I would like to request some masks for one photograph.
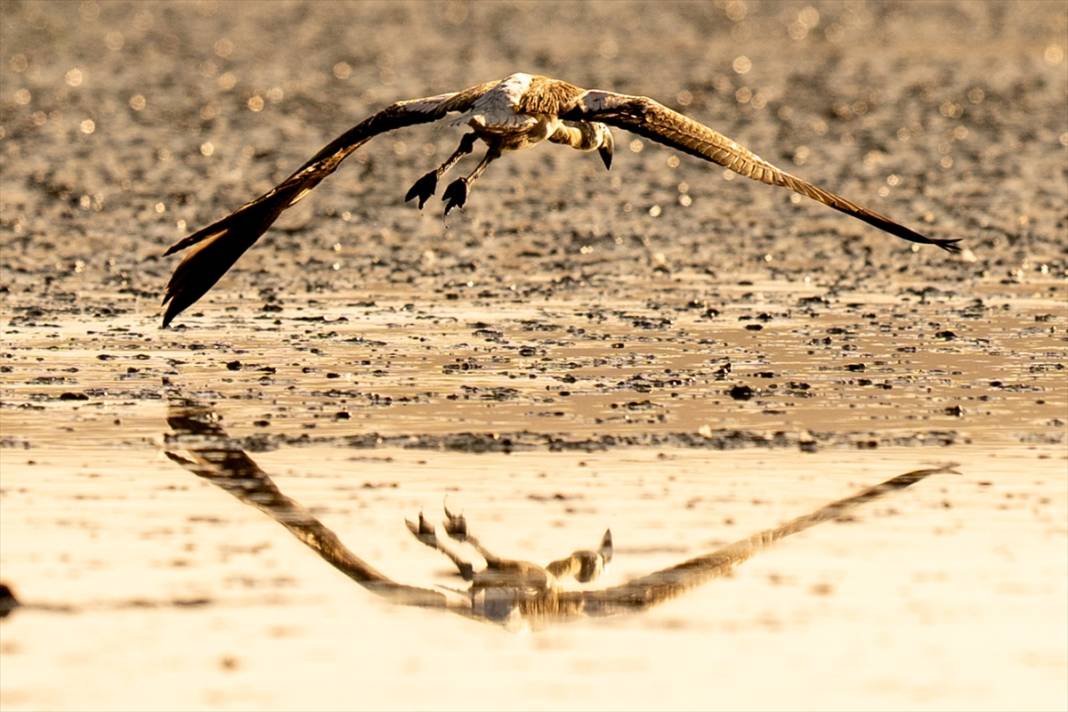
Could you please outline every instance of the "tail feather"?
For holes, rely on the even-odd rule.
[[[167,286],[163,302],[167,306],[163,318],[163,328],[167,327],[176,316],[203,296],[266,231],[292,202],[295,194],[299,192],[300,184],[276,189],[239,209],[228,216],[179,241],[166,251],[165,256],[195,246],[176,268]]]

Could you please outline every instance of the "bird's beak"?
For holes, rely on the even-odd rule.
[[[598,149],[598,151],[606,168],[610,170],[613,156],[614,141],[611,133],[606,130],[602,139],[601,145]]]

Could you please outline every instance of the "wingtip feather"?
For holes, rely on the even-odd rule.
[[[174,318],[183,310],[175,307],[177,303],[173,301],[174,293],[169,287],[164,299],[163,304],[167,305],[162,318],[161,328],[165,329],[169,327]]]

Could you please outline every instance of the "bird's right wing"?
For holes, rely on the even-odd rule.
[[[568,110],[560,112],[560,118],[566,120],[600,122],[632,132],[691,155],[723,166],[741,175],[767,184],[784,187],[863,221],[888,233],[912,242],[935,245],[950,252],[959,252],[958,240],[929,238],[906,227],[881,214],[863,207],[849,200],[781,170],[734,141],[711,128],[646,97],[624,95],[606,91],[590,90],[579,96]]]
[[[279,185],[225,217],[177,242],[166,251],[165,256],[195,246],[176,268],[167,286],[163,302],[167,306],[163,319],[164,328],[178,314],[203,296],[237,260],[275,221],[283,211],[294,205],[340,165],[343,160],[376,135],[409,126],[436,121],[453,112],[466,110],[496,82],[488,82],[458,92],[395,103],[364,120],[326,146]]]

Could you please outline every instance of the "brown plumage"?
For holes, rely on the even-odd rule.
[[[373,115],[332,141],[281,183],[267,193],[244,205],[231,214],[192,234],[170,247],[164,254],[169,255],[198,244],[196,250],[185,257],[175,270],[167,286],[164,302],[167,306],[163,323],[165,328],[175,316],[203,296],[236,261],[274,222],[283,211],[295,204],[339,166],[341,162],[368,140],[379,134],[409,126],[436,121],[451,112],[463,110],[495,83],[491,82],[473,87],[458,93],[396,103]]]
[[[768,184],[785,187],[908,241],[935,245],[952,253],[959,250],[954,239],[931,239],[879,214],[777,168],[725,136],[646,97],[622,95],[598,90],[585,90],[561,80],[519,73],[458,92],[396,103],[376,113],[334,140],[276,187],[227,216],[181,240],[166,251],[166,255],[196,246],[177,266],[165,290],[163,325],[168,326],[175,316],[203,296],[249,247],[269,228],[283,211],[295,204],[338,167],[343,160],[376,135],[409,126],[437,121],[453,113],[461,114],[454,122],[468,125],[474,132],[465,136],[457,150],[443,165],[418,180],[405,199],[418,198],[420,208],[436,190],[437,180],[472,149],[476,138],[488,144],[487,154],[472,173],[451,183],[444,193],[445,211],[465,205],[470,186],[503,151],[523,149],[546,140],[586,151],[598,150],[607,168],[611,164],[613,141],[609,126],[623,129]]]

